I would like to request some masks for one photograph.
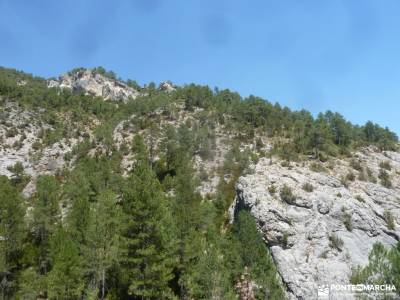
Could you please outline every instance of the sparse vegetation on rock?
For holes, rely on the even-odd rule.
[[[344,244],[342,239],[341,239],[335,234],[331,234],[330,236],[329,234],[330,247],[339,251],[340,253],[342,250],[343,244]]]
[[[313,192],[314,188],[313,185],[307,182],[308,183],[303,184],[302,189],[306,191],[307,192]]]
[[[284,185],[280,190],[280,196],[283,201],[289,204],[294,204],[295,200],[296,200],[296,196],[293,194],[292,190],[288,185]]]

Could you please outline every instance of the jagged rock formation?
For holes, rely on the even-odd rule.
[[[171,82],[167,81],[163,82],[159,85],[160,90],[168,92],[172,92],[176,90],[176,86],[174,86]]]
[[[83,91],[87,94],[95,96],[102,97],[106,100],[122,101],[126,101],[130,98],[134,99],[140,95],[138,91],[129,86],[125,83],[105,76],[88,69],[84,69],[61,75],[58,80],[51,80],[47,83],[49,87],[56,87],[70,89],[74,91]]]
[[[259,228],[270,248],[280,274],[288,289],[289,299],[317,299],[317,285],[328,284],[348,284],[353,268],[367,264],[369,252],[375,242],[380,242],[387,246],[395,244],[400,238],[400,154],[395,152],[379,153],[367,149],[355,155],[363,169],[356,171],[345,160],[337,160],[330,165],[331,169],[327,169],[323,172],[312,171],[309,164],[293,164],[289,167],[283,166],[277,161],[263,158],[252,168],[251,173],[240,178],[237,184],[237,198],[232,207],[232,214],[240,209],[248,209],[258,222]],[[379,175],[381,162],[386,162],[392,182],[392,188],[383,187],[379,182],[373,183]],[[353,180],[352,176],[348,176],[351,180],[346,180],[343,176],[353,174],[364,180],[364,170],[369,170],[369,181]],[[288,186],[292,193],[281,194]]]

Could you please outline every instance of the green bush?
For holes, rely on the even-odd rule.
[[[387,188],[391,188],[392,186],[392,184],[389,173],[385,170],[384,169],[380,169],[379,176],[378,176],[380,180],[382,186],[386,187]]]
[[[6,134],[5,134],[7,138],[14,137],[18,134],[18,130],[14,127],[9,128],[6,132]]]
[[[297,196],[293,195],[292,190],[290,187],[285,184],[281,189],[280,192],[280,196],[282,200],[289,204],[293,204],[295,201]]]
[[[341,184],[345,187],[348,188],[349,185],[348,180],[346,176],[341,176],[340,179]]]
[[[308,183],[303,184],[302,188],[307,192],[313,192],[314,188],[313,185],[307,182]]]
[[[313,162],[310,166],[310,170],[316,172],[325,172],[325,174],[328,170],[320,163]]]
[[[392,166],[390,162],[391,161],[382,161],[381,163],[380,161],[379,167],[386,170],[390,171],[392,170]]]
[[[353,226],[352,222],[351,215],[347,213],[344,213],[343,218],[343,222],[347,230],[351,232],[353,230]]]
[[[346,176],[346,180],[349,181],[353,182],[354,180],[355,182],[356,177],[354,173],[350,171]]]
[[[394,218],[392,214],[389,210],[385,210],[383,216],[389,230],[394,230],[395,228],[395,222]]]
[[[372,171],[368,166],[366,169],[366,170],[368,178],[369,181],[373,183],[376,183],[377,181],[377,180]]]
[[[269,186],[268,189],[268,190],[271,195],[274,195],[275,194],[277,190],[275,186],[273,184]]]
[[[389,249],[380,243],[375,243],[369,254],[369,263],[364,268],[359,267],[353,270],[350,280],[351,284],[368,284],[372,285],[379,284],[390,284],[395,286],[396,290],[394,295],[388,295],[384,294],[378,299],[398,299],[400,295],[400,291],[398,287],[400,283],[400,243]]]
[[[358,171],[362,171],[361,161],[360,163],[360,161],[356,159],[352,159],[350,162],[350,166],[354,169]]]
[[[331,248],[336,249],[341,252],[342,250],[343,244],[344,246],[343,240],[339,238],[336,234],[332,234],[329,236],[330,246]]]
[[[357,195],[356,194],[355,199],[358,200],[360,202],[364,203],[365,202],[364,198],[361,197],[363,196]]]

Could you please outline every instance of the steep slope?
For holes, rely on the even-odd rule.
[[[320,165],[318,172],[313,162],[285,164],[278,160],[261,159],[251,170],[249,174],[240,178],[237,184],[237,197],[231,212],[243,209],[249,210],[255,218],[264,237],[271,250],[279,272],[287,286],[292,299],[317,299],[318,286],[326,284],[348,284],[353,270],[359,266],[365,266],[368,262],[368,255],[374,243],[379,242],[388,247],[395,245],[400,239],[400,154],[395,152],[378,153],[372,148],[354,154],[355,158],[349,162],[345,160],[335,160],[330,164]],[[390,175],[391,188],[382,186],[382,175],[383,171]]]

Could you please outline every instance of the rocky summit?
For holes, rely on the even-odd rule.
[[[48,81],[48,86],[51,87],[70,89],[76,92],[82,91],[90,95],[100,97],[106,100],[115,100],[126,101],[130,98],[135,99],[139,94],[139,92],[125,83],[112,77],[111,78],[99,73],[94,70],[86,69],[77,69],[60,76],[57,81],[53,79]]]

